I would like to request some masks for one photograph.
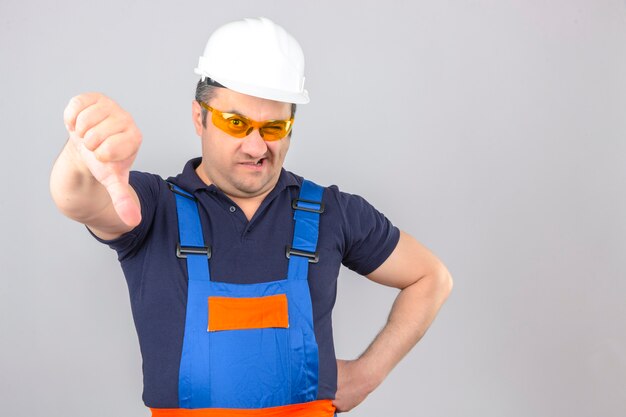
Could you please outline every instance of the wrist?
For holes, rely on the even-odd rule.
[[[362,377],[365,383],[365,387],[368,393],[368,394],[372,392],[381,384],[387,374],[381,369],[380,365],[380,361],[373,360],[366,356],[362,356],[355,360],[360,368],[362,373]]]

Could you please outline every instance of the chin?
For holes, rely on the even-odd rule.
[[[262,192],[268,181],[247,181],[245,182],[237,182],[233,184],[237,190],[243,193],[248,194],[257,194]]]

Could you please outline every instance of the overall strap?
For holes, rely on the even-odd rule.
[[[306,280],[308,276],[308,263],[317,263],[319,259],[319,254],[317,247],[319,232],[319,228],[320,214],[324,212],[324,205],[322,198],[324,188],[312,182],[305,179],[301,187],[299,198],[292,200],[292,208],[295,210],[294,215],[295,225],[292,245],[286,247],[286,255],[289,259],[288,279]]]
[[[211,256],[211,247],[205,246],[199,214],[197,201],[194,196],[175,185],[168,182],[168,186],[175,196],[178,220],[179,240],[176,251],[176,257],[187,260],[188,276],[189,280],[210,281],[209,263],[208,262]]]

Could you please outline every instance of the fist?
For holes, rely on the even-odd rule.
[[[133,226],[138,225],[141,219],[140,209],[133,198],[128,180],[130,170],[141,144],[142,136],[130,114],[122,109],[119,105],[109,98],[99,93],[87,93],[73,97],[69,102],[64,111],[64,122],[70,136],[70,141],[82,161],[96,180],[104,186],[109,194],[114,207],[119,217],[126,225]]]

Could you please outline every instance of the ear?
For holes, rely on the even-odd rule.
[[[193,100],[192,103],[192,119],[196,132],[198,136],[201,136],[204,128],[202,124],[202,108],[199,103],[195,100]]]

